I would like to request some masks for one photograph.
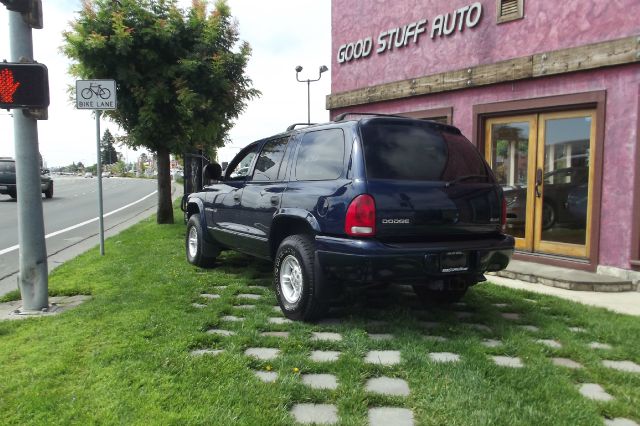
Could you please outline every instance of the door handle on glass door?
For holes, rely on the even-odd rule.
[[[542,195],[540,188],[543,182],[543,173],[542,169],[538,168],[536,172],[535,191],[536,197],[540,198]]]

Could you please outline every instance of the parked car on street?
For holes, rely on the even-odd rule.
[[[87,173],[84,173],[84,178],[93,178],[93,173],[89,172],[85,172]]]
[[[185,243],[187,260],[196,266],[211,267],[221,251],[231,249],[273,261],[275,290],[282,312],[290,319],[309,320],[321,316],[335,297],[347,286],[367,286],[373,284],[410,283],[419,297],[428,302],[451,302],[459,300],[472,285],[485,280],[483,273],[505,269],[512,255],[515,239],[503,233],[505,206],[501,187],[497,184],[489,167],[475,147],[453,126],[402,117],[349,114],[337,117],[334,122],[300,128],[290,127],[286,132],[250,144],[232,160],[223,176],[219,164],[205,166],[204,175],[210,180],[201,191],[190,195],[184,204],[187,226]]]
[[[0,194],[8,195],[15,200],[17,196],[16,175],[15,162],[12,158],[0,158]],[[53,197],[54,189],[53,179],[49,175],[49,170],[43,169],[40,177],[41,185],[41,190],[45,197],[49,199]]]

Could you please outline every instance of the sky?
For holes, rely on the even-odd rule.
[[[230,135],[230,143],[219,151],[219,161],[229,161],[241,148],[254,141],[284,131],[289,124],[307,121],[307,84],[296,82],[295,66],[300,65],[304,68],[300,75],[301,79],[316,79],[320,65],[331,66],[331,25],[329,0],[280,0],[269,2],[264,1],[228,0],[232,15],[237,19],[241,39],[249,42],[254,52],[245,73],[253,80],[254,87],[262,92],[262,96],[249,102],[245,111],[236,121]],[[69,60],[58,50],[63,43],[62,34],[81,6],[81,0],[43,0],[44,29],[33,31],[34,59],[48,66],[51,102],[48,121],[38,121],[39,143],[40,151],[48,167],[62,166],[81,161],[85,164],[94,164],[96,160],[96,129],[95,119],[91,111],[76,109],[69,99],[67,88],[75,85],[75,78],[68,75]],[[321,80],[311,84],[311,122],[324,122],[330,118],[325,106],[325,98],[330,92],[330,71],[323,74]],[[9,112],[0,109],[0,157],[14,157],[13,120]],[[10,61],[8,11],[0,4],[0,60]],[[116,136],[124,133],[116,124],[103,119],[100,124],[102,133],[107,127]],[[140,153],[120,146],[115,148],[123,152],[127,161],[134,161]],[[179,0],[181,7],[190,7],[191,0]]]

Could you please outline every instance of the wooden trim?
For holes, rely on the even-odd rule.
[[[638,87],[638,102],[635,152],[636,150],[634,171],[635,176],[634,181],[634,196],[632,212],[631,243],[631,248],[630,265],[635,269],[640,269],[640,84]]]
[[[445,107],[443,108],[437,108],[424,110],[403,112],[399,112],[395,114],[413,118],[424,119],[438,118],[442,117],[446,118],[446,124],[452,125],[453,107]]]
[[[591,229],[589,237],[590,245],[585,267],[585,261],[565,259],[557,260],[554,256],[551,261],[539,259],[549,259],[549,256],[518,254],[517,259],[543,263],[558,266],[595,271],[597,267],[599,256],[600,226],[604,151],[606,91],[596,91],[574,94],[522,100],[510,101],[473,106],[473,122],[472,141],[482,153],[485,149],[486,143],[484,135],[486,123],[490,118],[502,115],[513,116],[517,114],[546,113],[557,111],[563,111],[595,108],[595,148],[592,153],[593,163],[593,185],[591,217]]]
[[[537,78],[599,68],[640,62],[640,35],[625,38],[531,55],[490,64],[485,64],[459,70],[448,71],[416,78],[387,83],[351,91],[327,95],[326,106],[328,110],[385,101],[488,85],[531,78]]]

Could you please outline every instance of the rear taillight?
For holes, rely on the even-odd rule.
[[[362,194],[353,199],[348,208],[346,213],[345,226],[345,231],[347,235],[360,237],[365,236],[374,236],[376,231],[375,227],[376,217],[375,201],[374,201],[373,197],[367,194]]]
[[[506,200],[503,196],[502,201],[501,219],[501,223],[503,231],[506,230],[507,206]]]

